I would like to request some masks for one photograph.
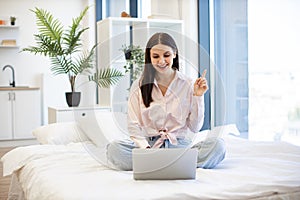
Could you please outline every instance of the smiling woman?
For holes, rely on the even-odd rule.
[[[196,133],[201,129],[204,119],[204,95],[208,88],[205,76],[206,70],[201,77],[194,80],[180,72],[179,57],[178,48],[176,42],[170,34],[163,32],[157,32],[150,37],[146,45],[145,56],[145,65],[142,75],[131,85],[128,101],[128,113],[127,117],[128,127],[128,133],[131,140],[116,140],[107,146],[107,154],[108,160],[112,163],[112,167],[121,170],[132,170],[132,149],[137,148],[145,149],[148,148],[193,148],[197,149],[197,167],[202,168],[214,168],[224,159],[225,153],[225,148],[224,141],[219,138],[211,138],[201,142],[191,145],[191,141],[189,137],[189,133]]]

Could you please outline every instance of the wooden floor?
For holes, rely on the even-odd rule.
[[[8,196],[8,192],[11,178],[11,176],[9,176],[3,177],[3,169],[2,162],[0,162],[0,200],[6,200]],[[0,148],[0,158],[7,152],[11,150],[16,147],[7,147],[3,148]]]

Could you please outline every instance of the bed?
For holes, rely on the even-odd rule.
[[[111,113],[103,113],[86,121],[57,123],[39,127],[33,133],[41,144],[15,148],[2,157],[4,176],[12,174],[12,180],[8,199],[50,200],[101,199],[164,199],[168,200],[177,199],[286,199],[300,199],[300,147],[283,142],[273,142],[251,141],[239,138],[239,133],[234,125],[228,125],[215,128],[211,130],[202,131],[196,134],[194,139],[195,143],[208,137],[214,136],[221,137],[225,140],[227,149],[225,160],[215,169],[197,169],[195,180],[175,180],[161,181],[157,180],[141,181],[134,181],[132,171],[121,171],[110,169],[102,162],[105,154],[95,131],[99,131],[107,134],[107,142],[117,139],[126,137],[121,127],[124,121]],[[122,121],[120,125],[116,125],[116,121]],[[96,128],[90,124],[97,124]]]

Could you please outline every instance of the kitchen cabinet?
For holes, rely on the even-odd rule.
[[[6,89],[0,90],[0,131],[0,140],[9,140],[26,139],[30,139],[34,138],[31,131],[41,125],[41,103],[40,92],[39,88],[27,88],[25,89]]]
[[[126,63],[125,57],[122,49],[121,51],[123,45],[129,46],[130,45],[139,46],[144,49],[149,38],[156,32],[165,32],[170,34],[175,40],[183,58],[186,58],[185,54],[184,45],[186,38],[183,33],[183,21],[181,20],[148,19],[134,18],[128,18],[110,17],[97,22],[97,37],[99,45],[97,47],[98,69],[106,68],[108,67],[117,69],[121,71],[125,69],[123,67]],[[115,111],[126,112],[128,93],[130,86],[130,76],[128,73],[117,84],[108,88],[99,88],[99,104],[102,106],[111,106]],[[186,61],[182,60],[181,65],[183,69]]]

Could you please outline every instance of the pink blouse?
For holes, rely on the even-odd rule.
[[[201,129],[204,119],[204,95],[200,96],[193,96],[193,87],[194,81],[177,70],[173,80],[170,84],[164,96],[157,84],[157,80],[154,80],[154,84],[152,92],[152,97],[153,101],[147,109],[144,105],[140,88],[140,80],[136,80],[131,86],[128,104],[128,130],[131,138],[139,148],[145,148],[149,145],[146,137],[161,136],[156,142],[152,148],[159,148],[165,139],[169,139],[171,144],[177,144],[177,138],[184,138],[188,131],[197,132]]]

